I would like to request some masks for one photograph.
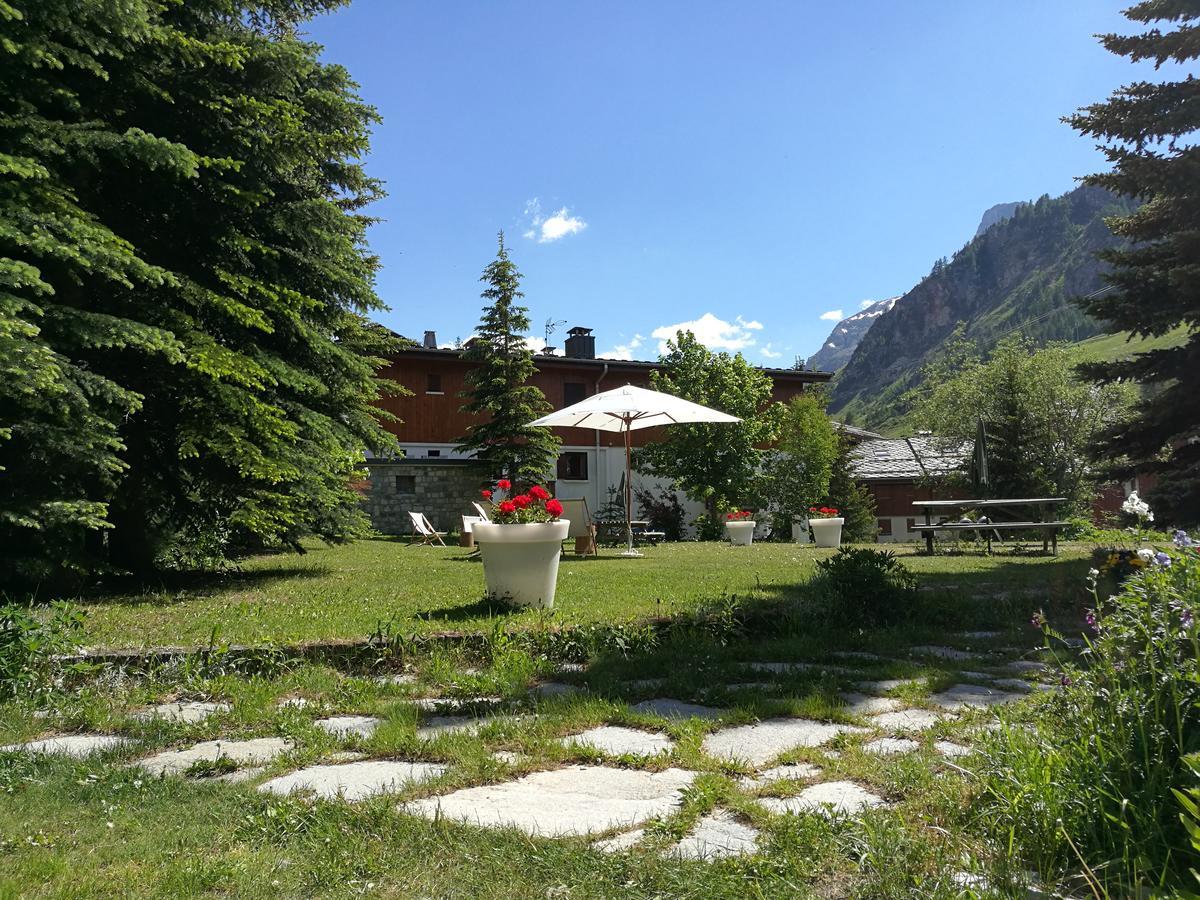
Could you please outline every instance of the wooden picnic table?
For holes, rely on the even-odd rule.
[[[1043,532],[1043,552],[1052,552],[1057,556],[1057,534],[1070,523],[1047,518],[1057,505],[1067,501],[1062,497],[1033,498],[935,500],[913,501],[913,506],[924,510],[925,526],[919,529],[926,542],[926,551],[932,555],[935,532],[950,532],[975,531],[983,535],[987,543],[987,551],[990,555],[993,533],[998,540],[1001,531],[1033,530]],[[936,512],[959,512],[970,509],[992,510],[1005,516],[1036,509],[1036,520],[1026,513],[1026,518],[1000,521],[977,522],[943,521],[935,523],[932,518]]]

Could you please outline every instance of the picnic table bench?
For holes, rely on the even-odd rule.
[[[1059,531],[1071,523],[1047,518],[1057,504],[1067,502],[1065,497],[1040,498],[936,500],[914,501],[912,505],[923,510],[925,521],[919,530],[926,542],[926,551],[932,555],[935,534],[941,532],[952,533],[973,531],[985,539],[988,553],[992,551],[992,539],[1002,540],[1000,532],[1041,531],[1044,551],[1057,555],[1057,538]],[[990,510],[1009,517],[1015,513],[1025,513],[1025,519],[995,521],[949,521],[945,518],[938,522],[933,521],[934,514],[942,512],[949,514],[970,509]],[[1035,511],[1036,519],[1030,517],[1029,510]]]
[[[596,541],[601,544],[608,545],[614,545],[622,543],[626,540],[626,525],[624,521],[601,521],[596,523]],[[649,521],[632,520],[630,524],[634,543],[648,543],[653,546],[666,538],[665,532],[651,530]]]

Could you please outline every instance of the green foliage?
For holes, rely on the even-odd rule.
[[[742,422],[734,424],[679,424],[666,428],[663,437],[637,450],[634,462],[640,472],[668,479],[694,501],[704,503],[710,515],[754,500],[761,487],[760,464],[764,447],[778,436],[779,405],[771,402],[773,386],[770,377],[747,362],[740,354],[712,353],[699,343],[691,332],[679,332],[660,358],[661,370],[650,373],[653,388],[741,418]]]
[[[245,545],[292,544],[308,533],[335,541],[365,532],[367,522],[349,482],[360,474],[365,446],[383,451],[394,445],[371,402],[386,386],[375,374],[393,341],[364,317],[379,305],[371,287],[377,260],[364,249],[368,218],[358,211],[382,192],[359,166],[376,113],[360,101],[344,68],[319,63],[317,46],[299,39],[294,26],[336,0],[208,0],[82,5],[66,0],[16,0],[2,5],[5,51],[0,72],[0,269],[0,465],[8,488],[0,504],[0,568],[10,578],[36,582],[69,570],[149,570],[183,534],[206,530]]]
[[[817,562],[817,573],[811,584],[829,624],[859,627],[893,625],[904,621],[912,616],[917,604],[917,578],[892,552],[863,547],[842,547],[834,556]]]
[[[59,657],[78,648],[83,636],[84,614],[77,608],[65,603],[54,603],[44,620],[35,616],[28,607],[15,604],[0,605],[0,701],[15,698],[37,699],[51,692],[57,679],[67,672]]]
[[[1200,160],[1200,149],[1191,138],[1200,127],[1200,110],[1195,101],[1195,79],[1190,73],[1186,79],[1156,83],[1141,81],[1120,88],[1106,101],[1088,106],[1066,120],[1082,134],[1099,140],[1112,169],[1086,178],[1086,182],[1145,202],[1135,211],[1107,220],[1112,230],[1130,243],[1099,254],[1112,268],[1104,277],[1113,290],[1080,300],[1083,310],[1121,330],[1145,337],[1162,337],[1183,324],[1188,340],[1178,346],[1153,350],[1116,362],[1085,366],[1086,375],[1103,384],[1132,380],[1157,388],[1131,421],[1115,423],[1095,449],[1100,458],[1117,456],[1160,472],[1160,487],[1149,499],[1167,520],[1186,527],[1200,523],[1200,445],[1192,442],[1200,416],[1200,395],[1192,388],[1200,365],[1200,270],[1196,265],[1196,235],[1200,227],[1200,209],[1195,202],[1196,167]],[[1200,3],[1195,0],[1145,0],[1124,11],[1129,20],[1155,27],[1136,35],[1103,34],[1101,41],[1108,50],[1136,62],[1151,59],[1159,66],[1168,61],[1185,64],[1200,58]]]
[[[696,532],[696,539],[703,542],[720,541],[725,537],[725,521],[723,517],[704,513],[699,515],[693,520],[692,524]]]
[[[828,494],[834,464],[838,454],[838,436],[825,411],[827,397],[821,391],[806,391],[784,406],[780,419],[779,437],[773,452],[766,456],[763,467],[765,482],[764,495],[769,498],[774,533],[790,536],[793,518],[805,518],[808,509]]]
[[[969,322],[967,337],[985,352],[1014,330],[1039,344],[1060,340],[1078,342],[1104,330],[1102,324],[1074,306],[1071,298],[1091,293],[1103,286],[1096,251],[1121,242],[1105,224],[1105,216],[1130,212],[1137,204],[1096,187],[1082,187],[1057,198],[1044,197],[1018,207],[1011,217],[978,235],[899,300],[894,309],[879,318],[863,338],[852,359],[835,379],[831,411],[840,419],[848,409],[863,427],[903,432],[910,407],[905,395],[926,380],[922,367],[939,353],[959,322]]]
[[[528,382],[537,371],[532,353],[523,339],[530,326],[527,308],[517,302],[525,295],[519,290],[521,275],[509,256],[501,231],[496,259],[485,268],[480,280],[488,286],[480,295],[490,303],[483,310],[476,338],[470,342],[463,356],[478,364],[467,373],[464,410],[477,418],[456,449],[473,452],[486,478],[510,478],[518,488],[546,481],[552,471],[561,441],[550,429],[527,425],[552,409],[541,390]]]
[[[1096,603],[1094,631],[1077,669],[1068,667],[1067,687],[1041,706],[1031,728],[1016,727],[1003,731],[983,758],[985,791],[979,811],[980,824],[1001,844],[1014,846],[1046,876],[1086,865],[1113,896],[1129,895],[1137,884],[1172,889],[1195,884],[1188,870],[1200,863],[1200,854],[1191,842],[1175,791],[1189,791],[1196,781],[1186,759],[1200,747],[1200,635],[1193,615],[1200,602],[1200,558],[1192,551],[1180,551],[1169,567],[1154,566],[1130,577],[1117,595]],[[1058,636],[1047,628],[1047,640],[1059,644]]]
[[[1080,510],[1090,505],[1097,475],[1088,461],[1088,452],[1103,430],[1124,419],[1137,396],[1130,385],[1092,386],[1076,374],[1074,353],[1061,343],[1038,350],[1029,339],[1016,335],[1003,339],[984,360],[961,335],[948,343],[945,353],[928,368],[923,389],[914,395],[916,422],[953,446],[974,442],[979,419],[985,422],[988,443],[989,479],[985,492],[988,497],[1064,496]]]
[[[639,507],[640,515],[648,521],[651,530],[663,532],[665,540],[674,542],[683,540],[685,532],[685,511],[676,493],[672,491],[664,491],[656,496],[653,491],[643,488],[636,488],[634,494]]]
[[[833,465],[830,479],[827,505],[837,509],[843,519],[842,540],[846,543],[875,543],[879,531],[874,496],[866,486],[853,478],[850,455],[854,445],[848,436],[843,433],[838,435],[837,457]]]

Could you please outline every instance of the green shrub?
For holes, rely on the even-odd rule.
[[[867,625],[886,625],[898,623],[911,616],[917,600],[917,578],[892,552],[868,547],[842,547],[834,556],[817,562],[817,573],[812,583],[821,604],[825,606],[832,624]]]
[[[723,539],[725,535],[724,518],[719,516],[710,516],[706,514],[700,514],[692,523],[696,530],[696,540],[701,541],[718,541]]]
[[[77,647],[82,638],[84,618],[83,612],[68,604],[56,603],[50,609],[48,618],[41,620],[26,606],[11,604],[0,606],[0,700],[22,697],[39,697],[51,691],[56,680],[66,672],[59,658]]]
[[[1030,728],[1007,728],[996,737],[981,775],[985,789],[979,810],[981,824],[996,840],[1014,848],[1048,880],[1069,872],[1116,897],[1148,885],[1173,890],[1196,885],[1189,871],[1200,863],[1200,856],[1189,837],[1182,800],[1196,784],[1186,757],[1200,749],[1200,669],[1197,664],[1198,634],[1193,612],[1200,601],[1200,561],[1192,551],[1182,551],[1172,560],[1132,574],[1118,592],[1087,613],[1092,632],[1078,666],[1067,666],[1063,690],[1040,707]],[[1061,647],[1061,638],[1043,624],[1047,638]]]
[[[651,530],[663,532],[667,541],[680,541],[684,540],[685,522],[685,511],[676,493],[672,491],[664,491],[656,497],[650,489],[636,488],[634,494],[642,517],[648,521]]]

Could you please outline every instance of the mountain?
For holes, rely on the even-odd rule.
[[[883,300],[871,302],[859,312],[838,322],[817,352],[807,360],[806,367],[811,370],[829,372],[835,372],[842,368],[850,359],[856,347],[877,319],[892,308],[901,297],[897,296]]]
[[[993,225],[1011,218],[1019,206],[1027,205],[1023,202],[998,203],[984,212],[975,235],[977,237],[982,234]]]
[[[1102,263],[1094,257],[1097,250],[1119,243],[1102,220],[1106,216],[1130,212],[1134,203],[1094,187],[1082,187],[1056,198],[1045,196],[1033,203],[1017,205],[1010,218],[991,225],[948,260],[937,260],[930,274],[900,299],[890,311],[878,317],[834,382],[830,409],[846,421],[876,430],[897,427],[906,410],[902,396],[920,381],[922,369],[960,322],[965,324],[966,335],[986,351],[1003,335],[1019,330],[1038,342],[1057,340],[1079,341],[1102,332],[1104,328],[1073,305],[1070,299],[1101,289]]]

